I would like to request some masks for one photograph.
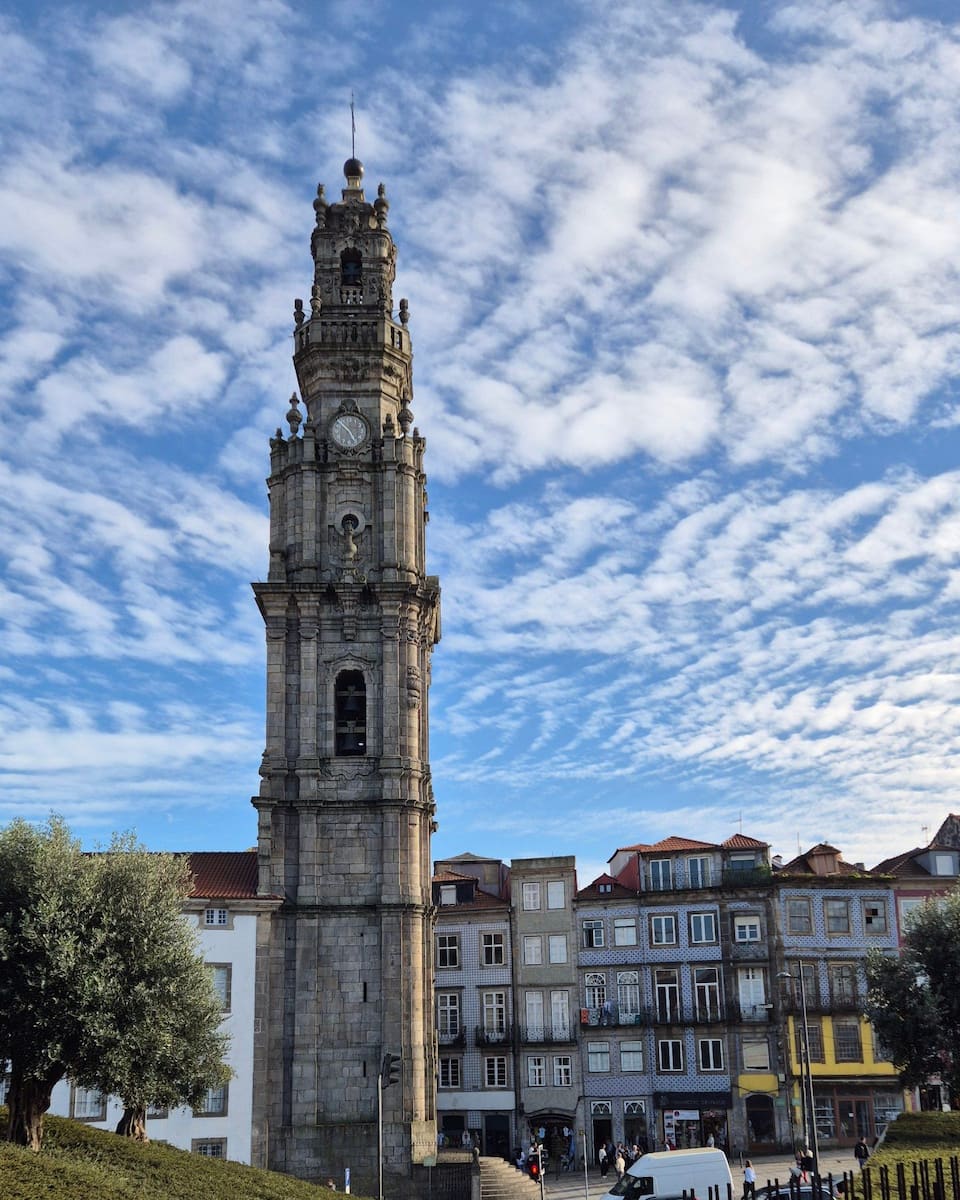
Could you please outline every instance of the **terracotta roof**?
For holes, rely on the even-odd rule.
[[[432,878],[433,882],[470,882],[477,883],[475,877],[447,870],[434,874]]]
[[[750,837],[741,833],[737,833],[726,839],[722,844],[723,849],[763,849],[768,847],[769,843]]]
[[[886,874],[930,874],[921,864],[914,861],[915,857],[927,851],[928,847],[918,847],[908,851],[891,857],[882,861],[873,868],[874,872]]]
[[[838,857],[835,870],[826,874],[815,872],[809,862],[809,856],[818,851],[828,850],[839,855],[839,851],[822,843],[784,864],[779,869],[778,874],[805,874],[822,878],[828,878],[839,875],[859,875],[872,873],[863,868],[862,869],[846,862]]]
[[[608,898],[615,897],[636,899],[636,890],[628,887],[607,873],[603,873],[592,882],[576,893],[578,899],[595,898]],[[599,890],[601,884],[608,885],[609,890],[603,892]]]
[[[193,876],[192,898],[217,899],[227,899],[256,898],[258,894],[258,871],[257,854],[255,850],[238,852],[194,852],[187,855],[189,866]]]
[[[623,851],[635,852],[643,854],[653,852],[676,852],[697,849],[717,849],[717,844],[704,841],[695,840],[677,836],[671,836],[652,844],[639,843],[634,845],[618,848],[610,858]]]

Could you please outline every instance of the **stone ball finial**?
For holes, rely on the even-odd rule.
[[[326,201],[324,184],[320,183],[317,188],[317,196],[313,203],[316,216],[316,224],[322,228],[325,223],[328,206]]]
[[[296,298],[294,304],[294,318],[296,328],[300,328],[303,324],[305,318],[303,302],[302,298]]]
[[[364,171],[363,164],[356,157],[350,157],[344,164],[343,171],[348,183],[358,187],[363,177]]]
[[[406,396],[402,398],[400,411],[398,415],[398,423],[405,437],[413,421],[413,413],[409,406],[409,400]]]
[[[406,325],[410,318],[408,299],[402,298],[399,305],[399,318],[402,324]]]
[[[299,410],[298,405],[298,398],[296,393],[292,393],[290,400],[291,406],[286,415],[286,418],[291,430],[291,437],[296,437],[300,425],[302,421],[302,415]]]

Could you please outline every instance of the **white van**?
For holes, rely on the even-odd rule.
[[[602,1200],[640,1200],[644,1197],[677,1197],[685,1193],[695,1195],[696,1200],[727,1200],[732,1188],[732,1177],[724,1151],[714,1148],[701,1148],[672,1151],[653,1152],[642,1155],[605,1196]]]

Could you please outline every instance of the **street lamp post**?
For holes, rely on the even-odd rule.
[[[801,959],[798,963],[798,973],[795,978],[790,972],[781,972],[778,977],[798,981],[801,1006],[802,1035],[801,1044],[801,1101],[804,1126],[804,1133],[813,1156],[814,1174],[819,1173],[819,1152],[810,1050],[809,1032],[804,975],[805,962]]]

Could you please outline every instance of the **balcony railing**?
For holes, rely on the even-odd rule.
[[[490,1029],[480,1026],[475,1027],[475,1040],[477,1046],[508,1045],[513,1041],[513,1028],[510,1024],[498,1029]]]
[[[763,961],[769,959],[769,949],[766,941],[737,942],[733,940],[730,944],[730,958],[740,961]]]
[[[808,995],[806,999],[806,1007],[808,1014],[857,1013],[861,1011],[864,1002],[861,996],[846,994],[825,997]],[[802,1013],[802,1005],[799,997],[786,996],[783,1005],[785,1011],[797,1015]]]
[[[450,1047],[465,1048],[466,1044],[466,1029],[462,1027],[457,1032],[444,1031],[438,1031],[437,1037],[439,1046],[444,1047]]]
[[[541,1025],[525,1025],[519,1027],[520,1042],[535,1044],[559,1044],[576,1042],[576,1029],[572,1022],[564,1022],[555,1024]]]
[[[768,1022],[772,1020],[773,1006],[770,1002],[759,1004],[738,1004],[736,1011],[736,1015],[741,1022]]]
[[[582,1008],[580,1014],[580,1026],[606,1026],[615,1027],[642,1025],[651,1023],[651,1017],[649,1011],[645,1009],[636,1010],[623,1008],[617,1005],[605,1008]]]

